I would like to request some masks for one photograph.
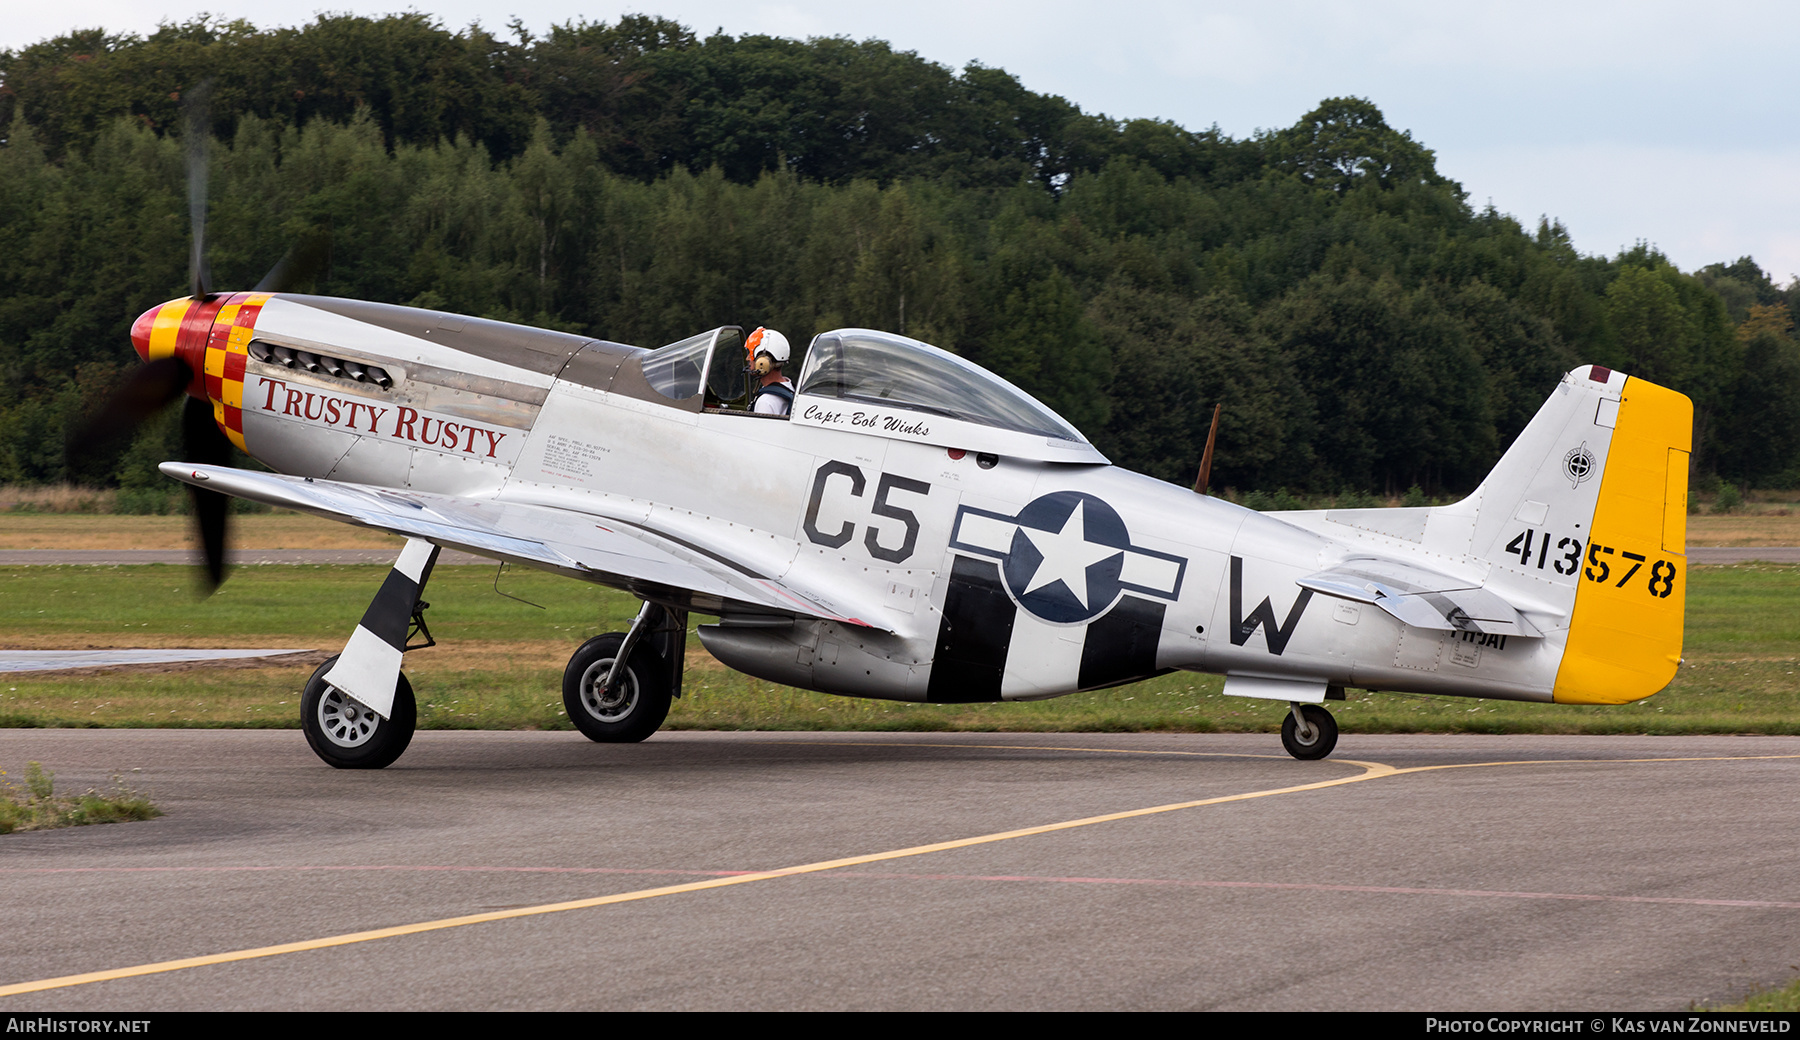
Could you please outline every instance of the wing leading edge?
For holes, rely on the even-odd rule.
[[[169,477],[229,495],[391,533],[626,590],[645,598],[706,613],[806,616],[889,632],[888,626],[843,609],[822,594],[767,575],[723,549],[665,535],[645,525],[556,507],[471,499],[210,466],[168,462],[159,467]]]

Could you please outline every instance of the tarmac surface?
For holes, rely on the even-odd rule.
[[[335,772],[316,761],[297,731],[0,730],[0,765],[14,781],[28,759],[55,771],[61,793],[107,785],[116,771],[168,813],[159,820],[0,836],[0,880],[7,895],[0,955],[0,1010],[1157,1009],[1677,1010],[1791,979],[1800,963],[1800,870],[1794,869],[1800,738],[1345,735],[1331,760],[1291,761],[1273,735],[663,733],[640,745],[594,745],[571,733],[422,731],[401,761],[383,772]]]

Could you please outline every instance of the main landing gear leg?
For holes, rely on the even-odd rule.
[[[629,632],[610,633],[590,639],[575,652],[566,667],[563,685],[565,709],[572,723],[588,738],[597,742],[639,742],[654,733],[666,718],[673,695],[678,697],[686,644],[687,612],[645,601]]]
[[[422,616],[429,605],[420,598],[440,551],[438,545],[410,538],[341,654],[324,662],[308,681],[302,697],[302,727],[310,746],[321,759],[337,768],[379,769],[394,762],[410,744],[416,724],[416,706],[411,686],[400,670],[404,651],[435,645]],[[416,634],[425,640],[420,643],[409,642]]]
[[[1293,757],[1303,760],[1321,759],[1332,753],[1338,738],[1338,727],[1332,715],[1320,705],[1291,701],[1290,712],[1283,721],[1281,733],[1283,745]]]

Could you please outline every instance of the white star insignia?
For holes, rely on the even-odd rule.
[[[1025,596],[1060,580],[1085,610],[1090,606],[1087,570],[1090,566],[1123,553],[1121,549],[1088,541],[1085,535],[1084,501],[1077,504],[1060,531],[1052,533],[1025,527],[1020,528],[1043,557],[1024,590]]]

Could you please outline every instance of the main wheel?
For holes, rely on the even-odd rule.
[[[327,683],[324,677],[339,659],[335,655],[318,667],[307,683],[302,700],[302,727],[309,745],[322,760],[334,767],[344,769],[380,769],[394,762],[407,749],[416,727],[416,705],[413,691],[404,673],[398,676],[391,715],[385,720],[360,702]]]
[[[637,742],[646,739],[660,727],[670,708],[671,692],[655,655],[642,640],[635,647],[613,688],[602,695],[598,687],[604,682],[626,638],[624,633],[608,633],[586,641],[572,656],[566,668],[563,683],[565,709],[571,722],[588,738],[597,742]]]
[[[1325,758],[1335,747],[1338,737],[1338,727],[1332,715],[1322,707],[1310,704],[1297,706],[1312,731],[1303,735],[1291,709],[1284,719],[1281,731],[1282,744],[1293,757],[1303,760],[1313,760]]]

